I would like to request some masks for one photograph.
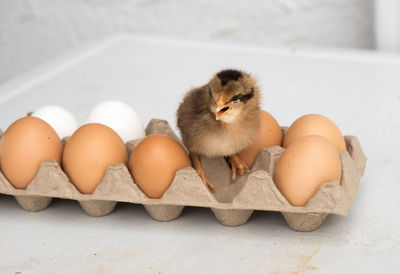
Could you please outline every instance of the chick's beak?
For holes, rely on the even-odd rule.
[[[223,96],[222,95],[216,103],[216,120],[218,120],[226,113],[230,110],[230,108],[229,106],[225,104]]]

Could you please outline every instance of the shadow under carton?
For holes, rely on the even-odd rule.
[[[103,216],[112,212],[117,202],[125,202],[143,204],[150,216],[159,221],[170,221],[180,216],[184,206],[190,206],[209,207],[220,222],[228,226],[236,226],[246,223],[254,210],[280,211],[291,228],[300,231],[310,231],[319,227],[328,214],[347,215],[350,206],[355,198],[359,181],[365,169],[366,160],[357,138],[353,136],[345,136],[347,150],[340,153],[342,168],[342,179],[340,183],[334,181],[324,183],[303,208],[290,205],[276,187],[272,178],[275,165],[284,149],[278,146],[263,149],[251,170],[238,177],[235,183],[231,183],[231,170],[224,158],[201,158],[207,177],[214,183],[216,188],[215,192],[210,192],[199,177],[194,169],[190,167],[179,170],[170,186],[160,199],[152,199],[147,197],[135,183],[127,167],[123,164],[118,164],[108,167],[102,181],[92,194],[82,194],[74,186],[55,160],[48,161],[41,163],[38,172],[26,189],[15,189],[7,180],[4,175],[0,172],[0,193],[13,195],[23,208],[30,211],[37,211],[47,208],[53,198],[59,198],[77,200],[85,211],[92,216]],[[155,134],[165,134],[182,143],[165,120],[152,119],[146,129],[146,135]],[[126,144],[129,153],[140,140],[132,140]]]

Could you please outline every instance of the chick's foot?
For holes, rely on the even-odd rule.
[[[229,164],[231,165],[232,173],[232,181],[233,183],[236,179],[236,174],[239,173],[240,175],[244,175],[245,170],[249,170],[249,168],[246,163],[242,160],[241,161],[240,157],[236,154],[229,156]]]
[[[205,175],[205,173],[200,161],[199,156],[196,154],[191,154],[191,156],[193,163],[195,169],[205,185],[207,187],[211,190],[214,191],[215,189],[214,185],[209,181]]]

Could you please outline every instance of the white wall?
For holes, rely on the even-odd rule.
[[[374,48],[373,13],[373,0],[278,0],[272,1],[250,0],[233,1],[229,0],[135,0],[131,1],[119,0],[88,0],[84,1],[72,0],[0,0],[0,82],[5,81],[55,57],[83,42],[99,38],[117,32],[141,33],[210,40],[231,40],[254,44],[329,47]]]
[[[391,51],[393,52],[400,51],[400,1],[396,0],[375,0],[375,22],[376,44],[376,49],[383,51]]]

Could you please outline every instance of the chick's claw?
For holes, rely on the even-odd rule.
[[[242,160],[241,161],[240,157],[236,154],[229,157],[229,162],[231,166],[232,172],[232,181],[233,183],[236,179],[236,174],[239,173],[240,175],[244,175],[245,170],[249,170],[249,168],[246,163]]]
[[[207,179],[205,175],[203,169],[201,172],[197,171],[198,174],[202,180],[206,187],[207,187],[212,191],[216,190],[215,189],[214,185]]]
[[[214,191],[215,188],[213,184],[206,178],[204,170],[201,164],[199,156],[197,154],[191,153],[191,158],[195,169],[205,185],[207,187],[211,190]]]

